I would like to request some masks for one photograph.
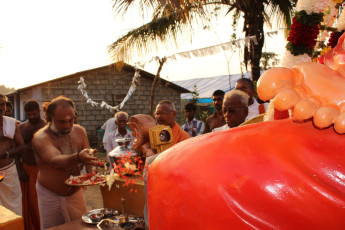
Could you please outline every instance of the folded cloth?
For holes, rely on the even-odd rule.
[[[2,182],[0,182],[0,205],[1,205],[10,210],[21,216],[22,216],[22,196],[19,179],[14,161],[11,164],[4,167],[0,169],[0,174],[2,175],[5,171],[5,176]]]
[[[3,135],[8,138],[11,139],[13,139],[15,133],[16,127],[16,119],[10,117],[4,116],[3,117]]]
[[[79,219],[86,213],[86,205],[83,191],[81,188],[73,194],[68,196],[60,196],[40,185],[37,180],[36,184],[36,188],[37,192],[39,209],[41,224],[41,229],[46,229],[69,222],[74,220]]]

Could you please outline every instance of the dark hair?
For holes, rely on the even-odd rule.
[[[48,104],[45,114],[45,117],[47,121],[47,122],[51,122],[56,108],[60,105],[65,106],[70,106],[75,110],[74,102],[70,99],[66,97],[60,96],[59,96],[55,98]]]
[[[167,104],[171,106],[172,110],[172,111],[176,111],[175,106],[173,102],[169,100],[163,100],[159,102],[158,102],[157,106],[161,104]]]
[[[7,96],[3,95],[5,94],[0,94],[0,98],[3,98],[5,101],[6,103],[8,100]]]
[[[245,82],[249,85],[252,90],[256,89],[255,88],[254,84],[252,80],[248,78],[243,78],[243,77],[239,79],[235,82],[237,83],[238,82]]]
[[[226,93],[222,90],[217,90],[215,91],[214,91],[212,96],[224,96],[225,94]]]
[[[39,111],[40,110],[39,103],[35,100],[30,100],[26,102],[24,106],[24,111],[26,112],[35,110]]]
[[[6,107],[10,107],[13,108],[13,105],[11,101],[7,101],[6,103]]]
[[[194,103],[190,102],[186,104],[184,108],[185,108],[186,111],[192,111],[190,110],[196,111],[196,105]]]

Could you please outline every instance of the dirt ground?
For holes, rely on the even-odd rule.
[[[92,186],[87,186],[85,191],[84,192],[86,203],[87,211],[89,211],[95,209],[103,208],[103,201],[100,188],[100,185],[96,185]],[[107,160],[106,156],[104,152],[99,152],[94,155],[97,157],[101,160],[103,160],[107,162]],[[98,169],[99,172],[103,172],[101,168]]]
[[[86,202],[87,211],[88,211],[96,209],[103,208],[103,201],[100,188],[100,185],[96,185],[94,186],[88,186],[86,191],[85,189],[84,193]]]

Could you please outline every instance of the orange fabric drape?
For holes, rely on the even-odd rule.
[[[28,174],[29,178],[29,181],[25,182],[21,182],[22,196],[23,211],[23,215],[25,227],[26,230],[35,230],[40,229],[40,221],[38,204],[36,188],[36,183],[37,177],[39,170],[37,166],[29,165],[23,163],[23,167],[24,171]]]
[[[174,127],[173,125],[172,130],[174,140],[173,141],[173,145],[174,145],[186,139],[190,138],[189,134],[183,130],[182,129],[175,121]]]

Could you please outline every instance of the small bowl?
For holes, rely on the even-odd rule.
[[[106,218],[110,217],[114,215],[114,210],[110,208],[104,208],[102,211],[103,215],[104,213],[104,218]]]
[[[99,213],[94,213],[96,214],[92,214],[88,217],[93,221],[91,222],[99,222],[103,219],[104,215],[105,214]]]
[[[135,223],[129,222],[124,222],[126,223],[121,223],[119,224],[121,228],[126,229],[130,229],[134,227],[135,225]]]

